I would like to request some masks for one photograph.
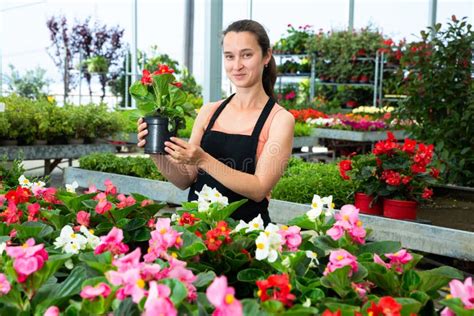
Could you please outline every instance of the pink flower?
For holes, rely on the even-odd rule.
[[[170,293],[170,289],[166,285],[158,284],[153,280],[150,284],[150,288],[147,299],[144,306],[144,313],[141,315],[147,316],[162,315],[173,316],[177,316],[177,311],[169,297]]]
[[[331,237],[334,240],[338,240],[343,237],[345,232],[344,228],[340,225],[336,225],[336,223],[332,228],[327,231],[327,235]]]
[[[49,187],[42,192],[42,196],[44,200],[45,201],[52,204],[61,204],[63,203],[56,198],[57,189],[53,187]]]
[[[366,230],[362,227],[362,223],[359,219],[359,209],[352,205],[344,205],[341,209],[341,211],[335,215],[336,222],[332,228],[327,231],[328,235],[335,240],[338,240],[344,236],[344,232],[347,232],[351,238],[354,243],[361,244],[365,243]]]
[[[51,306],[45,311],[44,316],[58,316],[60,315],[60,311],[58,307],[56,306]]]
[[[95,185],[93,184],[89,186],[88,190],[84,191],[85,194],[89,194],[98,192],[98,191]]]
[[[235,297],[235,292],[234,288],[227,286],[227,280],[225,276],[216,277],[210,286],[206,289],[206,295],[210,303],[216,307],[212,315],[215,316],[238,316],[243,315],[242,306],[240,302]]]
[[[106,188],[105,192],[108,196],[108,194],[116,195],[117,193],[117,189],[113,184],[110,179],[106,179],[104,183]]]
[[[133,301],[138,304],[145,295],[146,293],[145,287],[146,283],[141,276],[140,269],[138,268],[132,268],[125,271],[121,272],[111,270],[111,271],[106,272],[106,276],[109,282],[114,285],[118,286],[122,286],[116,293],[116,297],[121,300],[125,299],[126,297],[131,296]]]
[[[390,267],[392,266],[388,263],[386,263],[376,254],[374,254],[374,262],[383,266],[388,269],[392,268]]]
[[[408,253],[406,249],[402,249],[395,253],[389,253],[385,254],[386,257],[390,259],[390,264],[405,264],[412,260],[413,258],[411,254],[409,253]]]
[[[350,266],[351,268],[349,272],[349,276],[351,276],[353,272],[358,272],[358,264],[355,256],[343,249],[339,249],[341,250],[331,251],[329,258],[329,262],[323,274],[326,275],[336,270],[337,269],[342,268],[346,266]]]
[[[151,232],[151,238],[149,241],[149,248],[148,252],[144,257],[145,262],[153,262],[156,258],[160,257],[164,258],[167,256],[167,252],[168,248],[173,247],[179,248],[183,245],[183,241],[180,237],[182,233],[179,233],[170,227],[170,218],[158,218],[156,225],[156,230]]]
[[[105,193],[101,192],[96,197],[97,201],[98,199],[98,204],[96,205],[95,210],[98,214],[103,214],[108,211],[112,208],[112,203],[107,200],[107,197]]]
[[[149,199],[146,199],[141,202],[141,207],[144,207],[151,204],[154,204],[154,201]]]
[[[0,194],[0,206],[3,205],[6,200],[5,195],[4,194]]]
[[[458,280],[453,280],[449,283],[451,295],[455,298],[460,298],[464,305],[465,309],[469,310],[474,309],[474,288],[472,280],[472,277],[468,277],[463,283]]]
[[[97,297],[101,296],[105,298],[109,296],[111,292],[111,290],[108,284],[101,282],[94,287],[89,285],[84,287],[81,292],[80,295],[83,299],[93,300]]]
[[[133,196],[126,197],[124,194],[119,194],[117,197],[117,198],[120,202],[117,204],[117,208],[122,209],[126,207],[134,205],[136,202],[136,201],[133,197]]]
[[[18,277],[18,282],[21,283],[25,282],[28,276],[39,270],[44,266],[44,262],[48,260],[48,253],[44,249],[44,244],[35,245],[35,241],[33,238],[29,238],[22,246],[7,247],[6,252],[9,256],[15,259],[13,265]]]
[[[87,212],[81,210],[81,211],[78,212],[76,216],[76,221],[79,222],[77,223],[86,227],[88,227],[90,223],[90,214]]]
[[[32,203],[34,204],[30,204],[27,206],[28,212],[28,221],[37,221],[37,219],[36,217],[39,213],[40,208],[40,204],[38,203]]]
[[[300,245],[302,241],[302,238],[300,232],[301,228],[297,226],[282,226],[282,227],[278,232],[282,238],[283,243],[281,243],[286,245],[290,251],[296,251]]]
[[[105,236],[100,236],[101,242],[95,249],[94,254],[100,254],[106,251],[110,251],[113,255],[122,254],[128,252],[128,246],[122,242],[123,238],[123,230],[113,227],[111,231]]]
[[[140,261],[141,253],[141,249],[137,247],[134,251],[120,258],[113,261],[113,265],[117,266],[119,272],[123,272],[129,269],[133,268],[137,268],[141,267]]]
[[[170,267],[164,270],[162,275],[167,278],[171,278],[176,279],[184,283],[188,291],[188,300],[193,301],[197,298],[197,291],[193,283],[197,278],[192,271],[186,268],[186,262],[171,257],[169,260]]]
[[[0,273],[0,296],[2,296],[8,294],[11,289],[11,285],[4,274],[2,273]]]

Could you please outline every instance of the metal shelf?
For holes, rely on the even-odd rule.
[[[319,85],[323,85],[338,86],[351,86],[368,87],[372,88],[374,87],[374,83],[339,83],[323,82],[316,80],[315,83]]]

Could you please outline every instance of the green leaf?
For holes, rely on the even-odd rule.
[[[387,253],[394,253],[401,249],[401,243],[396,241],[376,241],[378,242],[373,242],[360,246],[357,255],[365,253],[371,253],[381,255],[383,255]]]
[[[123,230],[129,232],[135,230],[144,226],[147,222],[145,219],[141,218],[133,218],[124,226]]]
[[[424,305],[430,300],[430,296],[425,293],[426,292],[417,291],[413,291],[413,292],[409,294],[409,297],[414,299],[421,303],[422,306],[426,306]]]
[[[285,309],[282,302],[275,300],[269,300],[262,303],[261,304],[262,308],[268,312],[270,313],[277,314]]]
[[[129,206],[122,209],[114,209],[110,211],[115,219],[115,220],[119,220],[123,218],[125,218],[132,212],[136,209],[137,209],[138,205],[136,204]]]
[[[345,267],[337,269],[336,270],[321,278],[321,283],[324,287],[332,289],[341,297],[343,298],[349,294],[352,290],[351,283],[349,276],[348,276],[350,268],[349,266],[345,266]]]
[[[183,244],[181,248],[179,248],[177,252],[180,258],[187,258],[195,256],[202,253],[207,250],[207,248],[201,238],[198,237],[194,234],[181,227],[177,227],[177,230],[184,233],[180,236],[183,240]]]
[[[314,307],[306,307],[299,305],[297,306],[295,306],[281,314],[281,315],[288,316],[303,316],[308,315],[308,316],[320,314],[318,309]]]
[[[304,215],[298,216],[294,218],[289,221],[288,225],[295,225],[303,229],[314,230],[315,228],[315,223],[310,220],[305,213]]]
[[[80,254],[79,256],[79,260],[85,263],[90,267],[100,272],[104,273],[108,271],[113,269],[112,262],[112,257],[111,253],[108,251],[101,254],[97,255],[92,252],[85,252]]]
[[[116,316],[140,316],[140,312],[138,308],[137,304],[134,303],[131,298],[124,299],[126,300],[121,301],[119,307],[115,310],[113,315]]]
[[[416,289],[417,289],[421,282],[421,279],[417,272],[413,270],[409,270],[402,274],[402,283],[401,285],[402,289],[408,292],[412,291]]]
[[[386,291],[386,295],[393,295],[401,285],[397,276],[393,271],[389,270],[382,266],[376,263],[362,263],[367,269],[369,273],[367,279],[372,282],[377,286]]]
[[[256,280],[262,279],[265,277],[265,273],[261,269],[249,268],[248,269],[242,270],[237,273],[237,280],[244,282],[255,283]]]
[[[59,255],[51,255],[45,263],[42,269],[34,273],[31,277],[31,282],[33,289],[39,289],[49,278],[53,276],[56,271],[61,268],[66,261],[67,260],[72,257],[72,254],[61,254]]]
[[[19,225],[17,224],[13,225],[17,232],[17,238],[24,241],[30,238],[33,238],[37,241],[43,239],[49,235],[54,231],[52,227],[41,222],[26,222]]]
[[[103,296],[99,296],[93,300],[83,299],[82,303],[82,307],[81,311],[83,311],[90,315],[101,315],[105,313],[107,311],[106,308],[105,300]]]
[[[78,212],[82,209],[83,205],[82,202],[87,200],[91,200],[97,193],[91,193],[89,194],[83,194],[78,196],[74,196],[71,198],[64,200],[60,198],[59,199],[65,203],[65,204],[70,210],[74,214]]]
[[[236,201],[219,210],[211,211],[210,218],[214,219],[216,221],[224,220],[230,217],[233,212],[237,210],[237,209],[248,201],[247,199],[243,199],[243,200]]]
[[[419,311],[421,308],[421,303],[413,299],[409,298],[395,298],[397,302],[401,304],[402,306],[401,316],[409,316],[413,314],[417,315]]]
[[[243,310],[243,314],[245,315],[252,316],[260,316],[267,315],[267,313],[262,311],[258,302],[256,299],[242,299],[241,302]]]
[[[143,85],[140,81],[136,81],[131,85],[130,90],[129,89],[131,95],[134,97],[143,98],[148,94],[148,90],[147,86]]]
[[[205,272],[202,272],[198,274],[197,273],[197,278],[193,283],[196,288],[201,288],[206,287],[215,279],[216,275],[213,271],[209,271]]]
[[[72,216],[74,216],[73,214],[63,215],[62,215],[60,210],[58,209],[54,209],[56,210],[49,210],[45,211],[45,210],[40,211],[41,216],[45,218],[51,223],[52,223],[56,230],[60,230],[65,226],[73,220]]]
[[[187,297],[188,293],[185,285],[181,282],[175,279],[165,279],[161,282],[166,285],[170,288],[171,292],[170,298],[174,305],[177,306]]]
[[[418,290],[429,293],[435,292],[444,286],[445,286],[453,279],[463,279],[463,275],[460,271],[454,268],[446,266],[441,267],[426,271],[419,271],[418,273],[421,278],[421,284],[418,288]]]

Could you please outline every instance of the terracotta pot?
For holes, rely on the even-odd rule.
[[[414,201],[385,199],[383,201],[383,215],[388,218],[407,220],[416,220],[416,212],[418,204]]]
[[[381,215],[383,214],[381,201],[379,200],[371,206],[369,205],[372,203],[373,197],[361,192],[357,192],[356,194],[355,192],[355,207],[357,207],[360,211],[360,213],[374,215]]]

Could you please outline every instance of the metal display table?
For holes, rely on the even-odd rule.
[[[44,160],[45,164],[44,167],[45,175],[50,174],[55,167],[64,159],[68,159],[70,167],[72,163],[72,159],[82,157],[82,156],[96,152],[116,152],[115,146],[110,144],[79,144],[77,145],[43,145],[21,146],[0,146],[0,158],[6,157],[7,160],[11,161],[16,159],[27,160]]]

